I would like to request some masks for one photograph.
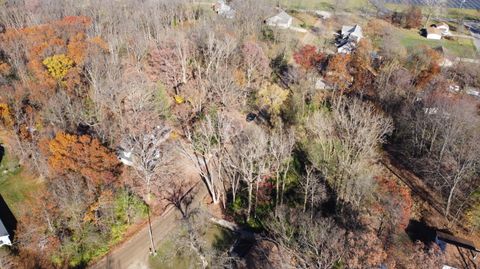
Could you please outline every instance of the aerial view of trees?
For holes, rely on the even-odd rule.
[[[402,5],[403,9],[372,12],[370,5],[353,10],[345,0],[328,3],[331,12],[301,8],[305,1],[236,0],[224,1],[168,0],[70,1],[5,1],[0,1],[0,192],[16,217],[16,228],[8,232],[13,244],[0,245],[0,268],[122,268],[127,265],[142,268],[435,268],[447,263],[463,266],[456,250],[426,237],[438,230],[480,243],[480,101],[475,94],[480,86],[478,59],[457,57],[446,64],[449,52],[460,53],[452,39],[418,45],[408,44],[423,26],[439,19],[444,4],[431,0],[423,7]],[[361,36],[356,39],[343,31],[355,24]],[[287,18],[288,27],[267,22],[277,13],[276,21]],[[345,51],[338,49],[345,44],[351,47]]]

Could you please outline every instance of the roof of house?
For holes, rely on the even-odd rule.
[[[235,10],[230,6],[225,3],[225,1],[221,0],[220,0],[215,3],[214,5],[214,9],[218,14],[223,15],[227,17],[232,18],[235,14]]]
[[[343,37],[353,35],[361,37],[363,36],[362,32],[362,28],[358,25],[351,26],[347,26],[343,25],[342,28],[341,33]]]
[[[268,22],[276,24],[286,24],[288,23],[293,19],[289,14],[282,10],[277,14],[267,19],[267,23]]]

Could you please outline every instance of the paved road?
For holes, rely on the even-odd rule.
[[[112,251],[105,257],[98,262],[88,267],[91,269],[148,269],[149,251],[150,244],[148,232],[148,226],[141,227],[143,228],[122,245]],[[178,224],[179,213],[174,207],[170,206],[163,214],[152,221],[152,228],[156,245],[157,247],[177,228]],[[208,192],[202,182],[194,188],[199,191],[195,195],[194,203],[199,204],[201,200]]]

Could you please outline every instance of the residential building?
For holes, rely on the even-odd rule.
[[[282,10],[277,14],[265,20],[265,23],[270,26],[283,28],[286,29],[290,28],[292,24],[293,20],[293,17],[288,14],[284,11]]]

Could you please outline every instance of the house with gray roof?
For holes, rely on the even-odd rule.
[[[348,54],[352,52],[356,47],[359,41],[363,38],[363,34],[362,29],[359,25],[355,25],[353,26],[342,26],[342,28],[339,34],[338,35],[336,45],[338,49],[337,50],[338,53]]]
[[[293,21],[293,17],[289,15],[289,14],[282,10],[279,13],[265,20],[265,23],[270,26],[283,28],[286,29],[290,28],[290,25],[291,27]]]
[[[213,10],[218,14],[224,17],[229,19],[233,19],[235,15],[235,10],[223,0],[218,0],[213,6]]]

